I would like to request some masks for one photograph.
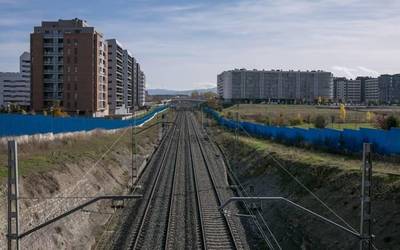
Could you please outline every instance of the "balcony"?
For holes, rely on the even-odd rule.
[[[56,82],[56,80],[52,78],[44,78],[43,81],[45,83],[52,83]]]
[[[42,64],[47,65],[53,65],[54,61],[50,60],[46,60],[42,62],[44,63]]]

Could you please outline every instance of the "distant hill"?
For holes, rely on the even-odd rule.
[[[159,89],[149,89],[147,90],[149,95],[189,95],[194,91],[196,91],[200,93],[211,92],[217,93],[217,88],[215,87],[213,88],[200,89],[186,90],[177,90]]]

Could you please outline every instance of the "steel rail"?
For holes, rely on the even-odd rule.
[[[211,173],[211,171],[208,164],[202,144],[201,144],[197,129],[193,121],[192,117],[189,118],[189,119],[193,128],[194,133],[196,137],[197,144],[199,145],[200,152],[209,177],[211,182],[213,191],[216,196],[218,204],[218,206],[222,206],[222,200],[219,193],[218,193],[214,176]],[[232,227],[231,225],[225,216],[223,216],[226,227],[227,225],[227,230],[235,249],[239,249],[235,238],[232,232]]]
[[[203,213],[201,207],[201,201],[199,196],[198,183],[198,182],[195,171],[194,166],[193,154],[191,146],[192,141],[189,130],[189,120],[187,116],[185,116],[185,120],[187,127],[186,125],[187,130],[186,130],[188,138],[189,146],[189,152],[191,165],[191,169],[193,180],[196,199],[196,205],[197,211],[199,215],[199,223],[201,230],[201,236],[202,240],[201,240],[203,248],[203,249],[207,249],[206,234],[205,232],[204,219]]]
[[[169,142],[166,142],[168,146],[166,148],[163,152],[159,169],[157,171],[156,177],[152,183],[150,195],[146,202],[145,209],[145,210],[140,219],[139,227],[136,234],[136,237],[132,239],[128,247],[130,249],[137,249],[140,240],[140,236],[143,230],[145,222],[145,220],[149,212],[151,206],[150,205],[152,200],[153,200],[156,188],[158,185],[160,178],[162,170],[164,169],[166,164],[164,164],[167,157],[167,153],[169,150],[171,146],[173,139],[173,135],[175,134],[177,126],[174,126],[172,131],[168,134],[169,138]],[[178,115],[175,120],[176,120],[175,123],[178,119]]]
[[[182,123],[178,123],[180,124],[177,143],[177,149],[176,147],[174,166],[173,172],[172,185],[170,195],[171,199],[170,197],[168,208],[167,219],[166,217],[167,224],[166,229],[167,227],[166,234],[164,241],[164,249],[168,248],[169,239],[171,234],[172,229],[170,228],[172,221],[172,220],[176,214],[174,216],[173,211],[173,207],[177,201],[175,198],[176,196],[173,194],[175,193],[177,184],[176,181],[179,177],[177,177],[178,174],[176,170],[177,168],[177,161],[178,157],[179,147],[181,143]]]

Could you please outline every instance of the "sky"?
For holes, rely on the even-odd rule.
[[[85,20],[108,38],[115,38],[137,58],[145,72],[148,88],[159,88],[183,90],[216,86],[217,73],[235,68],[262,69],[327,70],[338,76],[355,77],[359,75],[375,76],[385,73],[400,73],[400,0],[327,0],[323,1],[311,0],[201,0],[114,0],[110,1],[72,0],[0,0],[0,71],[19,71],[18,59],[21,52],[29,50],[29,33],[44,20],[72,19],[76,17]]]

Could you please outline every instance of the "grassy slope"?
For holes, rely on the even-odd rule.
[[[97,159],[119,138],[119,140],[114,147],[119,148],[124,147],[131,148],[131,133],[130,129],[123,129],[115,133],[108,133],[96,132],[91,135],[82,135],[61,139],[57,139],[53,141],[40,142],[19,145],[18,149],[19,165],[19,174],[23,176],[38,172],[43,172],[54,169],[55,166],[62,166],[66,158],[70,162],[78,162],[83,156],[90,158]],[[7,177],[7,149],[5,145],[0,145],[0,183]],[[149,134],[145,133],[137,136],[138,142]],[[156,128],[148,130],[148,132],[155,130]],[[157,121],[151,121],[149,125],[155,122]],[[141,130],[141,128],[137,128],[137,132]]]
[[[308,165],[328,167],[332,167],[344,170],[354,170],[359,171],[362,161],[351,156],[345,156],[315,151],[311,150],[288,146],[261,139],[252,138],[245,136],[238,136],[239,141],[248,147],[253,148],[256,150],[264,151],[275,154],[281,158],[301,162]],[[374,173],[381,174],[390,174],[399,175],[400,179],[400,164],[397,164],[379,161],[374,161],[373,165]],[[224,132],[220,135],[226,138],[234,136],[229,132]]]
[[[333,154],[311,151],[283,145],[260,139],[253,139],[239,135],[239,152],[234,153],[234,134],[216,127],[213,132],[219,144],[224,147],[233,166],[241,166],[235,170],[246,184],[260,185],[277,196],[289,196],[294,200],[330,218],[332,215],[323,210],[319,204],[302,189],[285,173],[278,168],[275,162],[264,156],[271,154],[305,185],[312,190],[353,225],[358,225],[360,178],[360,168],[362,161],[353,157],[343,156]],[[373,160],[373,208],[375,221],[374,226],[374,232],[377,236],[377,246],[383,249],[398,249],[393,247],[398,244],[398,215],[400,199],[398,194],[400,190],[400,163],[390,163]],[[309,236],[314,245],[308,249],[313,249],[322,235],[328,236],[321,245],[333,246],[339,241],[354,240],[326,225],[317,221],[310,224],[306,217],[302,218],[301,214],[296,215],[292,209],[287,210],[279,208],[277,213],[272,206],[271,214],[266,211],[267,216],[275,230],[280,230],[280,241],[286,241],[285,236],[296,238],[300,235]],[[353,243],[344,243],[338,249],[348,248],[358,244],[351,241]],[[293,228],[281,226],[285,224],[296,224]],[[293,241],[295,245],[302,241],[298,239]],[[293,235],[286,231],[294,228]]]

